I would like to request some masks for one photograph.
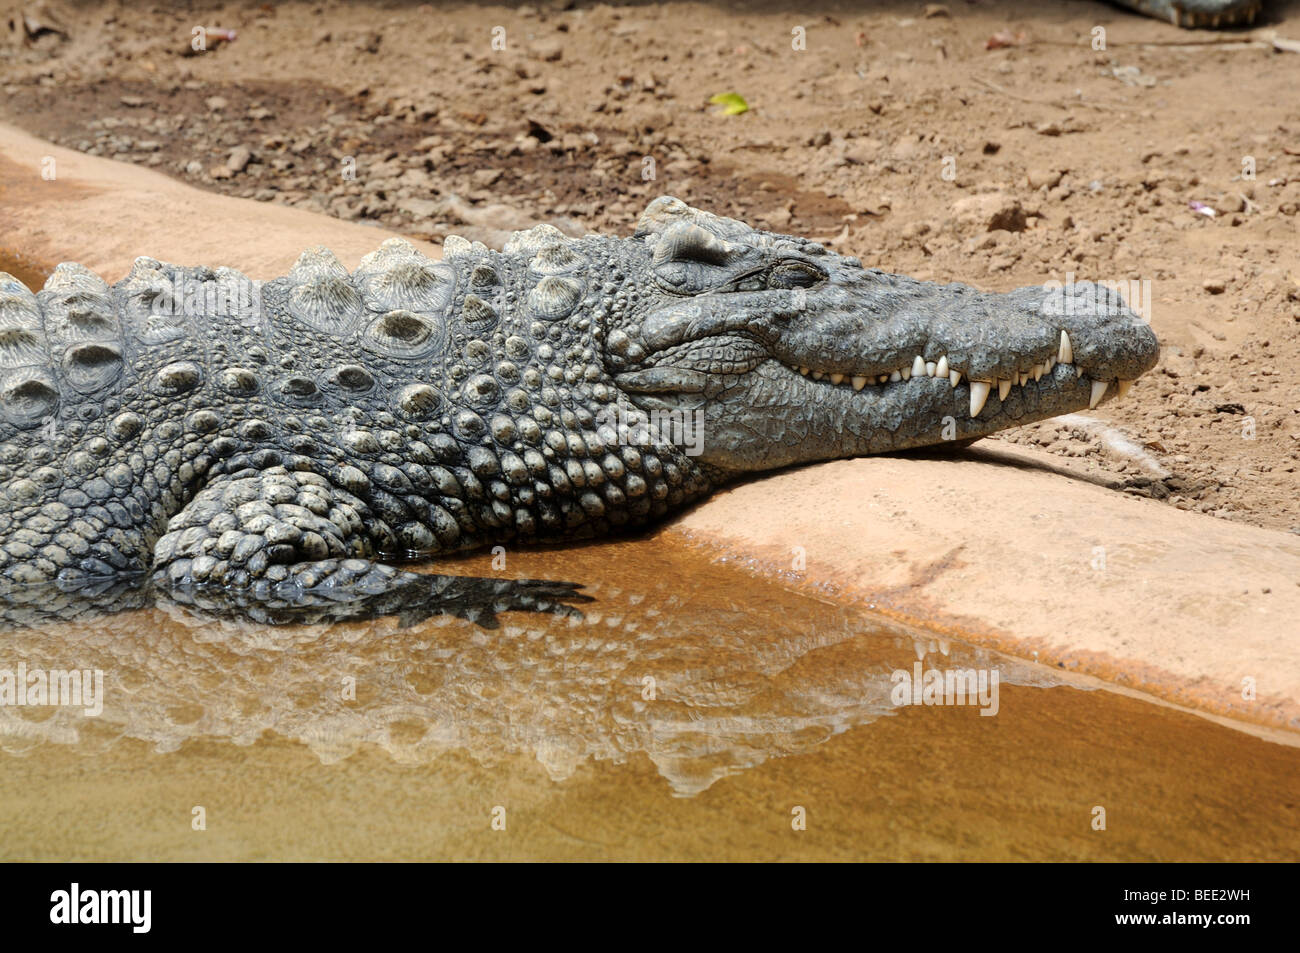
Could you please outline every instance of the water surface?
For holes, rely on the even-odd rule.
[[[104,712],[93,719],[71,708],[0,708],[0,857],[7,859],[975,859],[1295,859],[1300,853],[1300,751],[1135,698],[1065,684],[1060,672],[888,624],[864,609],[821,602],[656,540],[635,540],[508,556],[505,570],[483,555],[453,561],[452,573],[579,580],[593,598],[582,619],[505,612],[496,631],[445,615],[403,629],[396,618],[316,625],[265,626],[208,617],[174,604],[5,632],[0,666],[101,669],[105,674]],[[891,675],[922,668],[998,671],[998,714],[986,718],[973,706],[894,706]],[[202,808],[207,830],[193,830],[194,808]],[[1097,807],[1105,809],[1106,830],[1093,829]]]

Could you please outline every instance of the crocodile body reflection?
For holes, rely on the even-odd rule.
[[[582,617],[576,606],[591,600],[571,582],[420,573],[416,585],[387,585],[367,594],[353,587],[334,595],[326,586],[308,591],[293,587],[280,598],[273,587],[261,592],[202,586],[171,586],[159,589],[154,579],[141,573],[67,585],[56,583],[17,588],[0,593],[0,635],[9,629],[38,628],[52,622],[91,622],[116,613],[158,605],[191,605],[203,618],[239,620],[255,626],[366,621],[394,615],[405,628],[439,615],[451,616],[490,630],[499,627],[499,614],[507,611],[545,613]]]
[[[772,759],[808,751],[832,736],[894,713],[892,672],[912,669],[919,657],[927,668],[996,669],[1003,684],[1055,685],[1051,673],[1032,665],[885,627],[860,609],[826,604],[770,586],[741,585],[743,573],[701,561],[622,567],[577,551],[561,554],[562,576],[583,579],[587,602],[576,609],[547,592],[526,612],[512,612],[512,583],[500,579],[462,585],[476,598],[474,611],[435,615],[412,625],[396,605],[372,619],[331,617],[328,605],[280,625],[257,624],[166,600],[141,589],[101,593],[100,606],[137,606],[105,616],[79,610],[76,600],[44,605],[42,624],[5,633],[6,659],[34,668],[103,670],[105,687],[103,714],[93,719],[72,707],[0,708],[0,748],[14,753],[45,743],[105,747],[126,736],[172,752],[191,739],[220,739],[246,746],[271,733],[298,740],[325,762],[342,760],[366,745],[379,746],[401,763],[426,763],[453,749],[487,762],[523,752],[538,759],[558,782],[589,760],[623,761],[643,752],[678,795],[693,796],[725,776]],[[466,619],[492,610],[505,608],[494,631]]]

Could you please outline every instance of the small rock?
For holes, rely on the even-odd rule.
[[[1061,171],[1046,169],[1032,169],[1027,172],[1027,181],[1031,188],[1036,189],[1045,187],[1049,189],[1056,187],[1060,182],[1063,175]]]
[[[1019,202],[1010,196],[995,192],[966,197],[953,204],[953,211],[959,222],[977,227],[987,231],[1002,230],[1013,232],[1023,231],[1027,224],[1027,216]]]
[[[220,96],[211,96],[204,101],[209,110],[215,112],[220,111],[226,108],[228,104],[227,98]]]
[[[439,213],[439,204],[431,200],[415,198],[408,198],[398,202],[396,207],[400,210],[407,212],[417,219],[431,218]]]
[[[943,4],[932,3],[924,5],[923,18],[951,17],[950,9]]]
[[[1214,295],[1220,294],[1224,292],[1226,288],[1226,282],[1220,278],[1207,278],[1202,285],[1203,289],[1207,292]]]
[[[900,138],[894,145],[891,151],[891,156],[897,160],[905,160],[915,157],[919,150],[919,142],[916,137],[908,135]]]
[[[790,224],[793,216],[789,209],[782,207],[773,210],[765,214],[763,217],[772,230],[781,230],[787,228]]]
[[[864,165],[869,163],[877,157],[882,147],[882,142],[869,138],[855,139],[853,144],[846,149],[842,157],[850,163]]]
[[[121,104],[130,108],[138,108],[145,105],[146,101],[143,97],[130,95],[120,97]]]
[[[551,62],[559,61],[563,54],[563,46],[559,41],[552,39],[542,39],[530,44],[529,51],[535,57],[544,61]]]
[[[233,148],[227,160],[226,166],[232,174],[242,172],[247,166],[251,160],[252,156],[251,150],[248,147],[240,145]]]
[[[1143,74],[1138,66],[1116,66],[1111,68],[1111,74],[1126,85],[1138,87],[1153,87],[1158,80],[1153,76]]]

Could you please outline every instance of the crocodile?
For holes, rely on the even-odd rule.
[[[1262,8],[1262,0],[1114,0],[1118,4],[1144,14],[1168,21],[1176,26],[1187,28],[1217,28],[1252,24]]]
[[[398,563],[486,547],[566,543],[649,525],[752,473],[812,462],[968,442],[1007,428],[1090,407],[1120,396],[1158,359],[1157,337],[1119,295],[1083,284],[995,293],[890,274],[808,239],[764,231],[663,196],[649,203],[630,237],[569,237],[547,224],[514,234],[500,252],[450,235],[437,262],[401,239],[388,239],[350,274],[326,248],[307,249],[285,276],[258,283],[229,268],[179,267],[144,257],[114,286],[75,262],[58,265],[38,293],[0,274],[0,598],[45,604],[41,591],[90,591],[122,575],[142,576],[180,602],[224,597],[238,613],[330,606],[342,613],[398,612],[414,620],[466,601],[489,617],[493,607],[556,610],[579,596],[574,586],[547,580],[473,582],[403,569]]]

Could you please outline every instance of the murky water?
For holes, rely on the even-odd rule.
[[[176,605],[4,633],[0,668],[99,669],[105,673],[103,712],[93,718],[74,708],[0,707],[0,858],[13,859],[669,858],[840,859],[1293,859],[1300,855],[1300,751],[1129,697],[1063,685],[1052,670],[887,626],[862,610],[819,602],[651,540],[510,555],[504,572],[486,555],[457,560],[449,572],[581,580],[593,598],[581,620],[508,612],[494,632],[447,616],[402,629],[397,620],[269,627],[206,618]],[[922,670],[997,672],[996,715],[981,715],[979,705],[895,705],[896,672],[914,673]],[[1105,810],[1105,830],[1093,830],[1098,807]]]

